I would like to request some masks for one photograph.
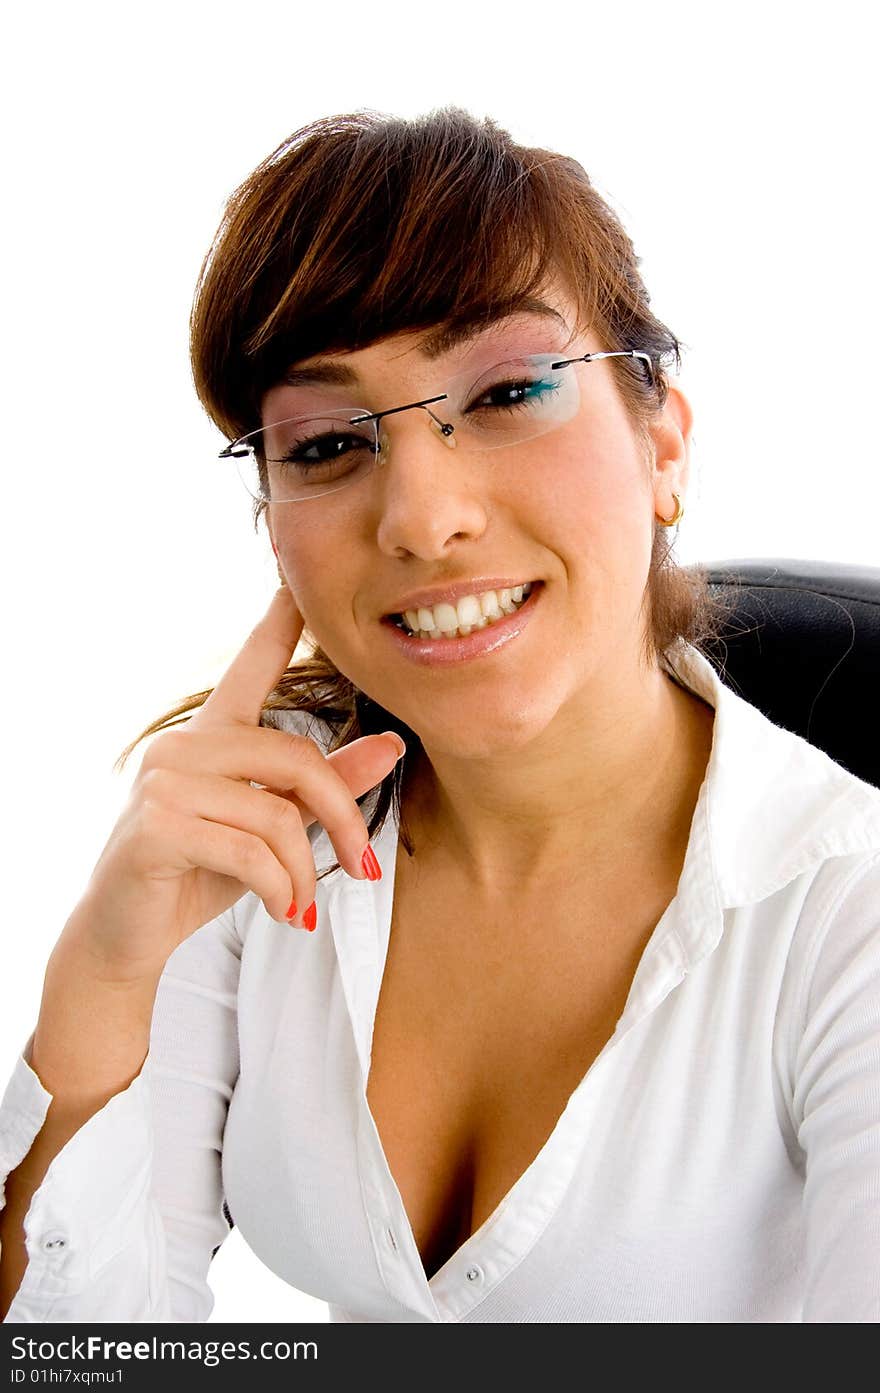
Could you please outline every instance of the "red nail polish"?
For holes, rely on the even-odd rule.
[[[286,918],[290,920],[290,919],[294,918],[297,912],[297,905],[295,900],[293,900],[286,914]]]
[[[365,874],[370,881],[378,881],[382,876],[382,872],[372,847],[368,844],[361,858],[361,864]]]
[[[310,932],[315,930],[317,919],[317,912],[314,900],[304,912],[303,917],[304,927]]]

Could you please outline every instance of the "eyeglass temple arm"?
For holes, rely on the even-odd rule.
[[[655,376],[651,355],[641,350],[621,350],[619,351],[605,351],[586,354],[580,357],[565,360],[555,361],[549,365],[553,370],[579,362],[588,362],[594,360],[622,356],[642,359],[647,363],[651,374],[652,382]]]

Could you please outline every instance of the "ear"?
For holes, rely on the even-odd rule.
[[[654,447],[654,459],[652,469],[654,503],[656,512],[663,516],[672,516],[675,506],[672,494],[677,492],[683,503],[689,481],[691,437],[693,413],[688,399],[679,387],[670,384],[666,401],[662,410],[648,428]]]

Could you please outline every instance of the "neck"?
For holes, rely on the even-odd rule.
[[[638,684],[624,684],[576,707],[561,709],[550,726],[524,747],[477,758],[463,758],[450,751],[423,749],[404,783],[403,806],[406,827],[414,843],[413,861],[465,877],[473,893],[487,899],[520,896],[578,873],[600,878],[604,869],[618,877],[621,864],[650,868],[654,858],[664,862],[684,852],[697,798],[711,751],[714,714],[711,706],[656,668]]]

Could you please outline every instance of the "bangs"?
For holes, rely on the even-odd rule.
[[[260,399],[297,361],[323,353],[354,352],[398,332],[426,332],[423,350],[436,357],[468,334],[534,304],[551,280],[558,280],[576,305],[575,333],[592,327],[602,295],[601,262],[583,202],[594,191],[577,163],[551,152],[514,146],[490,119],[480,122],[453,107],[415,120],[380,118],[368,112],[316,121],[278,147],[233,196],[203,272],[193,317],[193,363],[199,394],[213,419],[231,437],[258,427]],[[221,306],[223,334],[209,332]]]

